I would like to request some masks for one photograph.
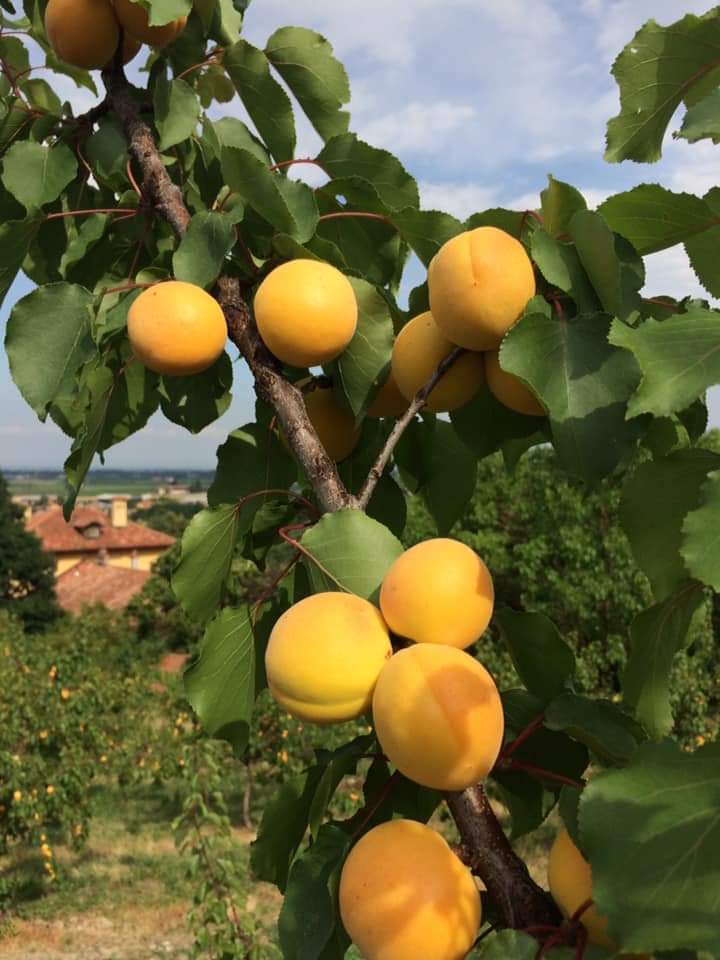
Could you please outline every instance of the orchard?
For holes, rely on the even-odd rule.
[[[219,448],[207,507],[189,522],[172,582],[176,600],[205,632],[184,677],[185,693],[205,733],[245,753],[256,699],[266,688],[280,707],[305,724],[333,725],[360,719],[366,729],[283,784],[265,809],[251,858],[254,875],[283,891],[278,940],[286,960],[414,960],[650,957],[701,960],[720,958],[720,746],[712,742],[688,750],[675,739],[669,673],[720,585],[720,454],[701,445],[707,424],[706,390],[720,381],[720,313],[703,299],[643,298],[644,256],[681,244],[707,293],[720,296],[720,187],[701,197],[648,183],[610,197],[594,211],[572,185],[550,177],[534,210],[481,210],[465,221],[421,206],[416,181],[395,157],[350,133],[348,77],[327,39],[301,26],[278,29],[260,50],[241,37],[246,0],[27,0],[22,11],[1,0],[0,285],[3,297],[21,270],[36,286],[12,308],[5,345],[15,385],[41,420],[50,417],[68,436],[66,517],[96,456],[143,428],[155,411],[197,434],[227,409],[234,370],[246,369],[256,393],[256,420],[233,431]],[[652,588],[652,603],[629,624],[622,694],[611,700],[578,692],[574,651],[545,614],[495,604],[493,572],[476,552],[448,535],[473,492],[478,461],[500,450],[508,470],[549,444],[564,472],[592,489],[607,477],[623,478],[620,518],[635,558]],[[613,63],[621,110],[607,125],[607,161],[656,161],[677,108],[686,110],[675,137],[720,140],[720,8],[664,26],[648,21]],[[233,561],[242,556],[271,571],[270,552],[280,544],[288,558],[253,604],[238,604],[230,589]],[[538,883],[512,845],[551,819],[561,825],[550,853],[546,882]],[[41,65],[105,96],[81,115],[33,72]],[[488,627],[499,630],[516,672],[516,684],[501,690],[483,662],[489,654]],[[424,498],[435,534],[404,550],[407,492]],[[363,780],[361,809],[344,820],[328,814],[333,795],[351,774]],[[300,111],[324,142],[317,157],[296,156],[296,121]],[[288,175],[298,163],[316,166],[327,178],[317,189]],[[399,293],[412,255],[426,275],[405,300]],[[124,63],[145,61],[142,88],[129,81]],[[232,956],[254,956],[244,941]],[[441,832],[442,809],[455,825]],[[497,796],[510,815],[501,825]]]

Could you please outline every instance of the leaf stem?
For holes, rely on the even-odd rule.
[[[280,161],[270,166],[269,171],[274,172],[298,164],[307,164],[316,166],[319,168],[329,177],[330,175],[323,165],[317,160],[313,158],[308,157],[304,158],[296,158],[288,160]]]
[[[526,773],[539,779],[543,779],[560,783],[582,791],[584,784],[581,782],[535,765],[512,758],[500,762],[497,766],[501,769],[517,770]]]
[[[93,208],[70,211],[63,211],[52,213],[46,215],[46,220],[61,219],[61,218],[85,215],[102,214],[124,214],[130,216],[135,216],[138,212],[137,208]]]
[[[278,533],[281,539],[292,546],[315,564],[321,571],[327,577],[343,592],[350,592],[341,582],[334,577],[332,573],[325,568],[315,556],[298,542],[289,536],[290,532],[306,529],[313,524],[303,523],[305,524],[294,524],[279,528]]]
[[[517,750],[520,746],[524,743],[538,730],[543,727],[544,719],[544,714],[541,714],[535,718],[519,733],[515,739],[507,743],[502,750],[499,756],[499,761],[508,760]]]
[[[354,831],[351,838],[355,839],[358,836],[380,807],[385,800],[389,797],[399,781],[400,773],[396,770],[387,780],[368,809],[360,823]]]
[[[390,219],[384,215],[365,211],[339,211],[320,215],[319,222],[343,218],[363,218],[375,220],[383,222],[393,227],[395,226]]]

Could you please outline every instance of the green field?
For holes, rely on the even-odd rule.
[[[210,471],[179,471],[175,472],[147,471],[125,471],[97,470],[89,473],[81,492],[81,496],[94,496],[106,493],[126,494],[134,496],[155,492],[159,486],[171,486],[171,481],[178,486],[200,485],[205,490],[213,477]],[[5,472],[5,476],[12,495],[34,495],[51,497],[64,496],[66,488],[63,474],[50,471],[34,471],[22,472]]]

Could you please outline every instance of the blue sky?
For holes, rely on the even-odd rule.
[[[246,17],[245,37],[260,46],[279,25],[301,25],[317,29],[329,39],[348,69],[352,90],[352,128],[365,140],[394,151],[419,181],[424,207],[443,209],[462,217],[493,205],[521,208],[536,206],[548,173],[579,186],[593,207],[606,196],[642,182],[659,182],[672,189],[702,193],[719,182],[719,155],[713,147],[669,140],[662,161],[654,165],[607,165],[602,158],[605,123],[618,109],[617,89],[609,72],[614,57],[648,17],[667,24],[687,12],[704,13],[712,4],[683,0],[445,0],[365,0],[360,9],[352,0],[253,0]],[[233,404],[226,415],[195,438],[156,414],[144,431],[105,454],[108,467],[214,467],[216,448],[230,430],[252,418],[253,396],[248,377],[237,363]],[[0,468],[61,468],[70,442],[53,424],[40,424],[14,389],[3,352],[0,356]],[[648,258],[648,294],[694,295],[701,292],[681,250],[660,253]],[[54,85],[80,112],[93,104],[91,96],[60,79]],[[300,121],[298,156],[312,155],[320,143],[307,123]],[[13,303],[30,289],[28,282],[17,280],[0,311],[2,331]],[[711,422],[720,426],[720,398],[711,397]],[[235,103],[222,110],[243,115]]]

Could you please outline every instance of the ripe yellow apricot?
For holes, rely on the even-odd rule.
[[[348,856],[342,870],[339,889],[340,912],[345,929],[366,960],[463,960],[477,937],[482,915],[479,893],[471,874],[440,835],[428,827],[415,821],[396,819],[379,825],[361,837]]]
[[[407,409],[409,402],[400,391],[394,378],[391,370],[389,375],[378,391],[367,410],[367,415],[374,418],[397,417],[401,416]]]
[[[265,657],[268,686],[275,700],[291,714],[304,720],[320,724],[340,722],[359,716],[368,710],[377,678],[392,652],[387,628],[377,608],[367,601],[352,594],[327,592],[309,596],[290,607],[276,622],[270,635]]]
[[[68,64],[85,69],[101,69],[111,61],[117,48],[119,37],[118,24],[109,0],[49,0],[45,13],[44,22],[47,39],[56,55]]]
[[[392,657],[380,674],[373,697],[373,717],[378,741],[391,763],[407,777],[421,785],[444,791],[460,791],[484,778],[495,764],[502,744],[504,724],[501,700],[493,679],[480,663],[462,650],[437,644],[417,644],[401,650]]]
[[[132,304],[128,313],[128,336],[135,357],[149,369],[164,375],[190,375],[204,370],[215,362],[223,351],[227,335],[226,321],[218,302],[199,286],[181,281],[166,281],[152,286],[142,292]]]
[[[417,392],[430,378],[442,360],[450,354],[455,346],[439,330],[430,311],[425,312],[410,320],[400,331],[395,341],[392,356],[392,375],[405,398],[410,402]],[[482,355],[475,353],[468,353],[459,357],[451,367],[441,378],[429,395],[426,405],[431,412],[446,412],[459,408],[469,401],[479,389],[484,379]]]
[[[131,0],[112,0],[116,17],[125,31],[145,43],[156,48],[161,48],[172,42],[185,27],[188,18],[184,16],[163,25],[150,26],[148,13],[142,5]]]
[[[327,262],[298,259],[283,264],[272,271],[260,284],[254,298],[254,314],[261,338],[273,354],[285,364],[298,367],[311,367],[331,361],[345,349],[355,333],[358,313],[357,301],[351,284],[345,275]]]
[[[550,852],[548,866],[548,881],[551,893],[558,906],[566,917],[571,917],[584,903],[592,898],[592,874],[590,866],[576,846],[565,829],[558,833]],[[592,904],[580,917],[580,921],[587,930],[591,942],[612,949],[617,947],[607,933],[608,921]]]
[[[528,387],[517,377],[503,370],[500,365],[499,358],[499,350],[493,350],[485,353],[485,376],[488,387],[498,401],[513,411],[530,416],[544,416],[546,412],[541,403]]]
[[[516,239],[498,228],[487,226],[462,233],[446,242],[432,260],[428,273],[430,307],[439,329],[451,342],[473,350],[487,350],[497,347],[506,331],[515,323],[536,290],[533,266],[522,244]]]
[[[360,433],[356,427],[352,415],[338,404],[331,387],[317,387],[304,395],[305,404],[309,418],[315,429],[321,442],[331,459],[338,461],[345,459],[354,449],[358,441]]]
[[[393,632],[416,642],[443,644],[464,649],[477,640],[488,626],[494,608],[494,591],[492,578],[484,562],[469,546],[449,538],[434,538],[419,543],[405,551],[389,568],[381,586],[380,605],[384,618]]]

